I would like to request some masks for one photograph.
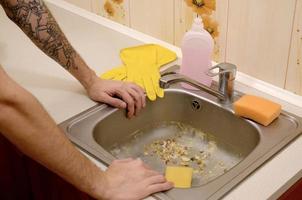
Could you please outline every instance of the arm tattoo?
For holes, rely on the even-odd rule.
[[[75,62],[75,58],[77,54],[66,38],[53,17],[48,9],[42,0],[0,0],[0,2],[3,6],[6,12],[8,17],[17,24],[34,43],[45,53],[63,66],[67,70],[73,69],[77,69]]]

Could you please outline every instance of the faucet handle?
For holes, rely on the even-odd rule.
[[[235,79],[236,75],[237,69],[236,65],[229,63],[220,63],[212,67],[208,70],[206,74],[212,77],[219,75],[223,75],[227,76],[229,80],[231,80]],[[214,69],[219,69],[219,71],[217,72],[213,72]]]
[[[210,70],[206,73],[211,77],[219,75],[218,86],[218,91],[225,95],[226,96],[228,101],[232,101],[234,92],[234,81],[236,76],[237,68],[234,64],[226,63],[221,63],[219,64],[218,64],[209,69]],[[215,73],[213,70],[218,68],[219,70],[219,72]]]

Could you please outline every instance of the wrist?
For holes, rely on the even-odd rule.
[[[104,200],[108,199],[108,194],[107,196],[108,189],[108,185],[109,183],[107,179],[106,172],[107,171],[103,172],[102,172],[100,176],[96,177],[92,188],[92,192],[91,192],[93,197],[97,199]]]
[[[94,83],[95,81],[99,79],[96,74],[93,70],[89,69],[89,73],[87,75],[84,79],[80,80],[81,85],[82,84],[86,91],[88,91]]]
[[[95,72],[91,69],[88,66],[84,61],[78,54],[75,59],[76,67],[70,71],[73,76],[79,81],[86,90],[88,90],[98,77],[97,76]]]

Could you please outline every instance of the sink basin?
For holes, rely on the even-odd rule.
[[[159,199],[184,199],[188,200],[199,199],[216,199],[220,198],[293,139],[301,133],[301,119],[291,114],[283,112],[270,126],[264,127],[252,121],[235,116],[231,106],[221,104],[214,98],[200,91],[188,91],[176,85],[172,88],[165,90],[165,97],[154,102],[147,102],[147,106],[138,116],[131,120],[126,118],[125,111],[116,109],[103,104],[94,107],[64,122],[60,126],[71,140],[82,149],[106,165],[110,164],[113,159],[131,156],[141,158],[156,170],[163,172],[166,163],[149,155],[146,151],[146,146],[155,141],[180,137],[179,132],[185,127],[190,133],[184,137],[196,138],[199,133],[199,141],[194,143],[205,149],[200,151],[203,156],[210,144],[214,144],[215,149],[211,154],[202,173],[197,173],[193,179],[193,187],[189,189],[173,189],[167,192],[153,195]],[[190,139],[191,148],[195,147]],[[224,166],[217,169],[220,165]]]
[[[177,134],[181,134],[182,129],[186,129],[186,135],[180,138],[182,145],[190,146],[192,149],[192,144],[184,144],[184,139],[191,140],[186,143],[192,143],[194,139],[200,143],[207,143],[199,148],[203,151],[207,151],[206,146],[211,141],[215,142],[215,151],[211,152],[212,159],[208,159],[207,168],[211,173],[204,174],[200,178],[196,177],[193,185],[197,186],[205,184],[237,164],[252,152],[258,144],[260,139],[259,134],[257,129],[247,121],[237,117],[231,112],[216,105],[179,90],[168,90],[165,94],[165,98],[157,100],[156,102],[149,102],[147,106],[139,116],[131,120],[126,119],[124,112],[118,111],[111,114],[95,124],[93,131],[93,135],[95,142],[108,152],[111,152],[114,156],[119,158],[134,157],[141,157],[145,162],[158,171],[164,172],[165,167],[165,163],[158,161],[148,155],[144,155],[146,146],[154,141],[170,138],[176,138]],[[218,164],[227,166],[220,170],[216,169],[214,173],[214,168]],[[197,134],[199,129],[202,137],[192,136],[192,134]],[[198,147],[195,145],[196,150],[193,156],[197,153]]]

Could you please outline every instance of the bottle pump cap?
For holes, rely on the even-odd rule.
[[[191,30],[194,31],[203,31],[204,27],[203,22],[201,17],[197,17],[193,20],[195,21],[193,22]]]

